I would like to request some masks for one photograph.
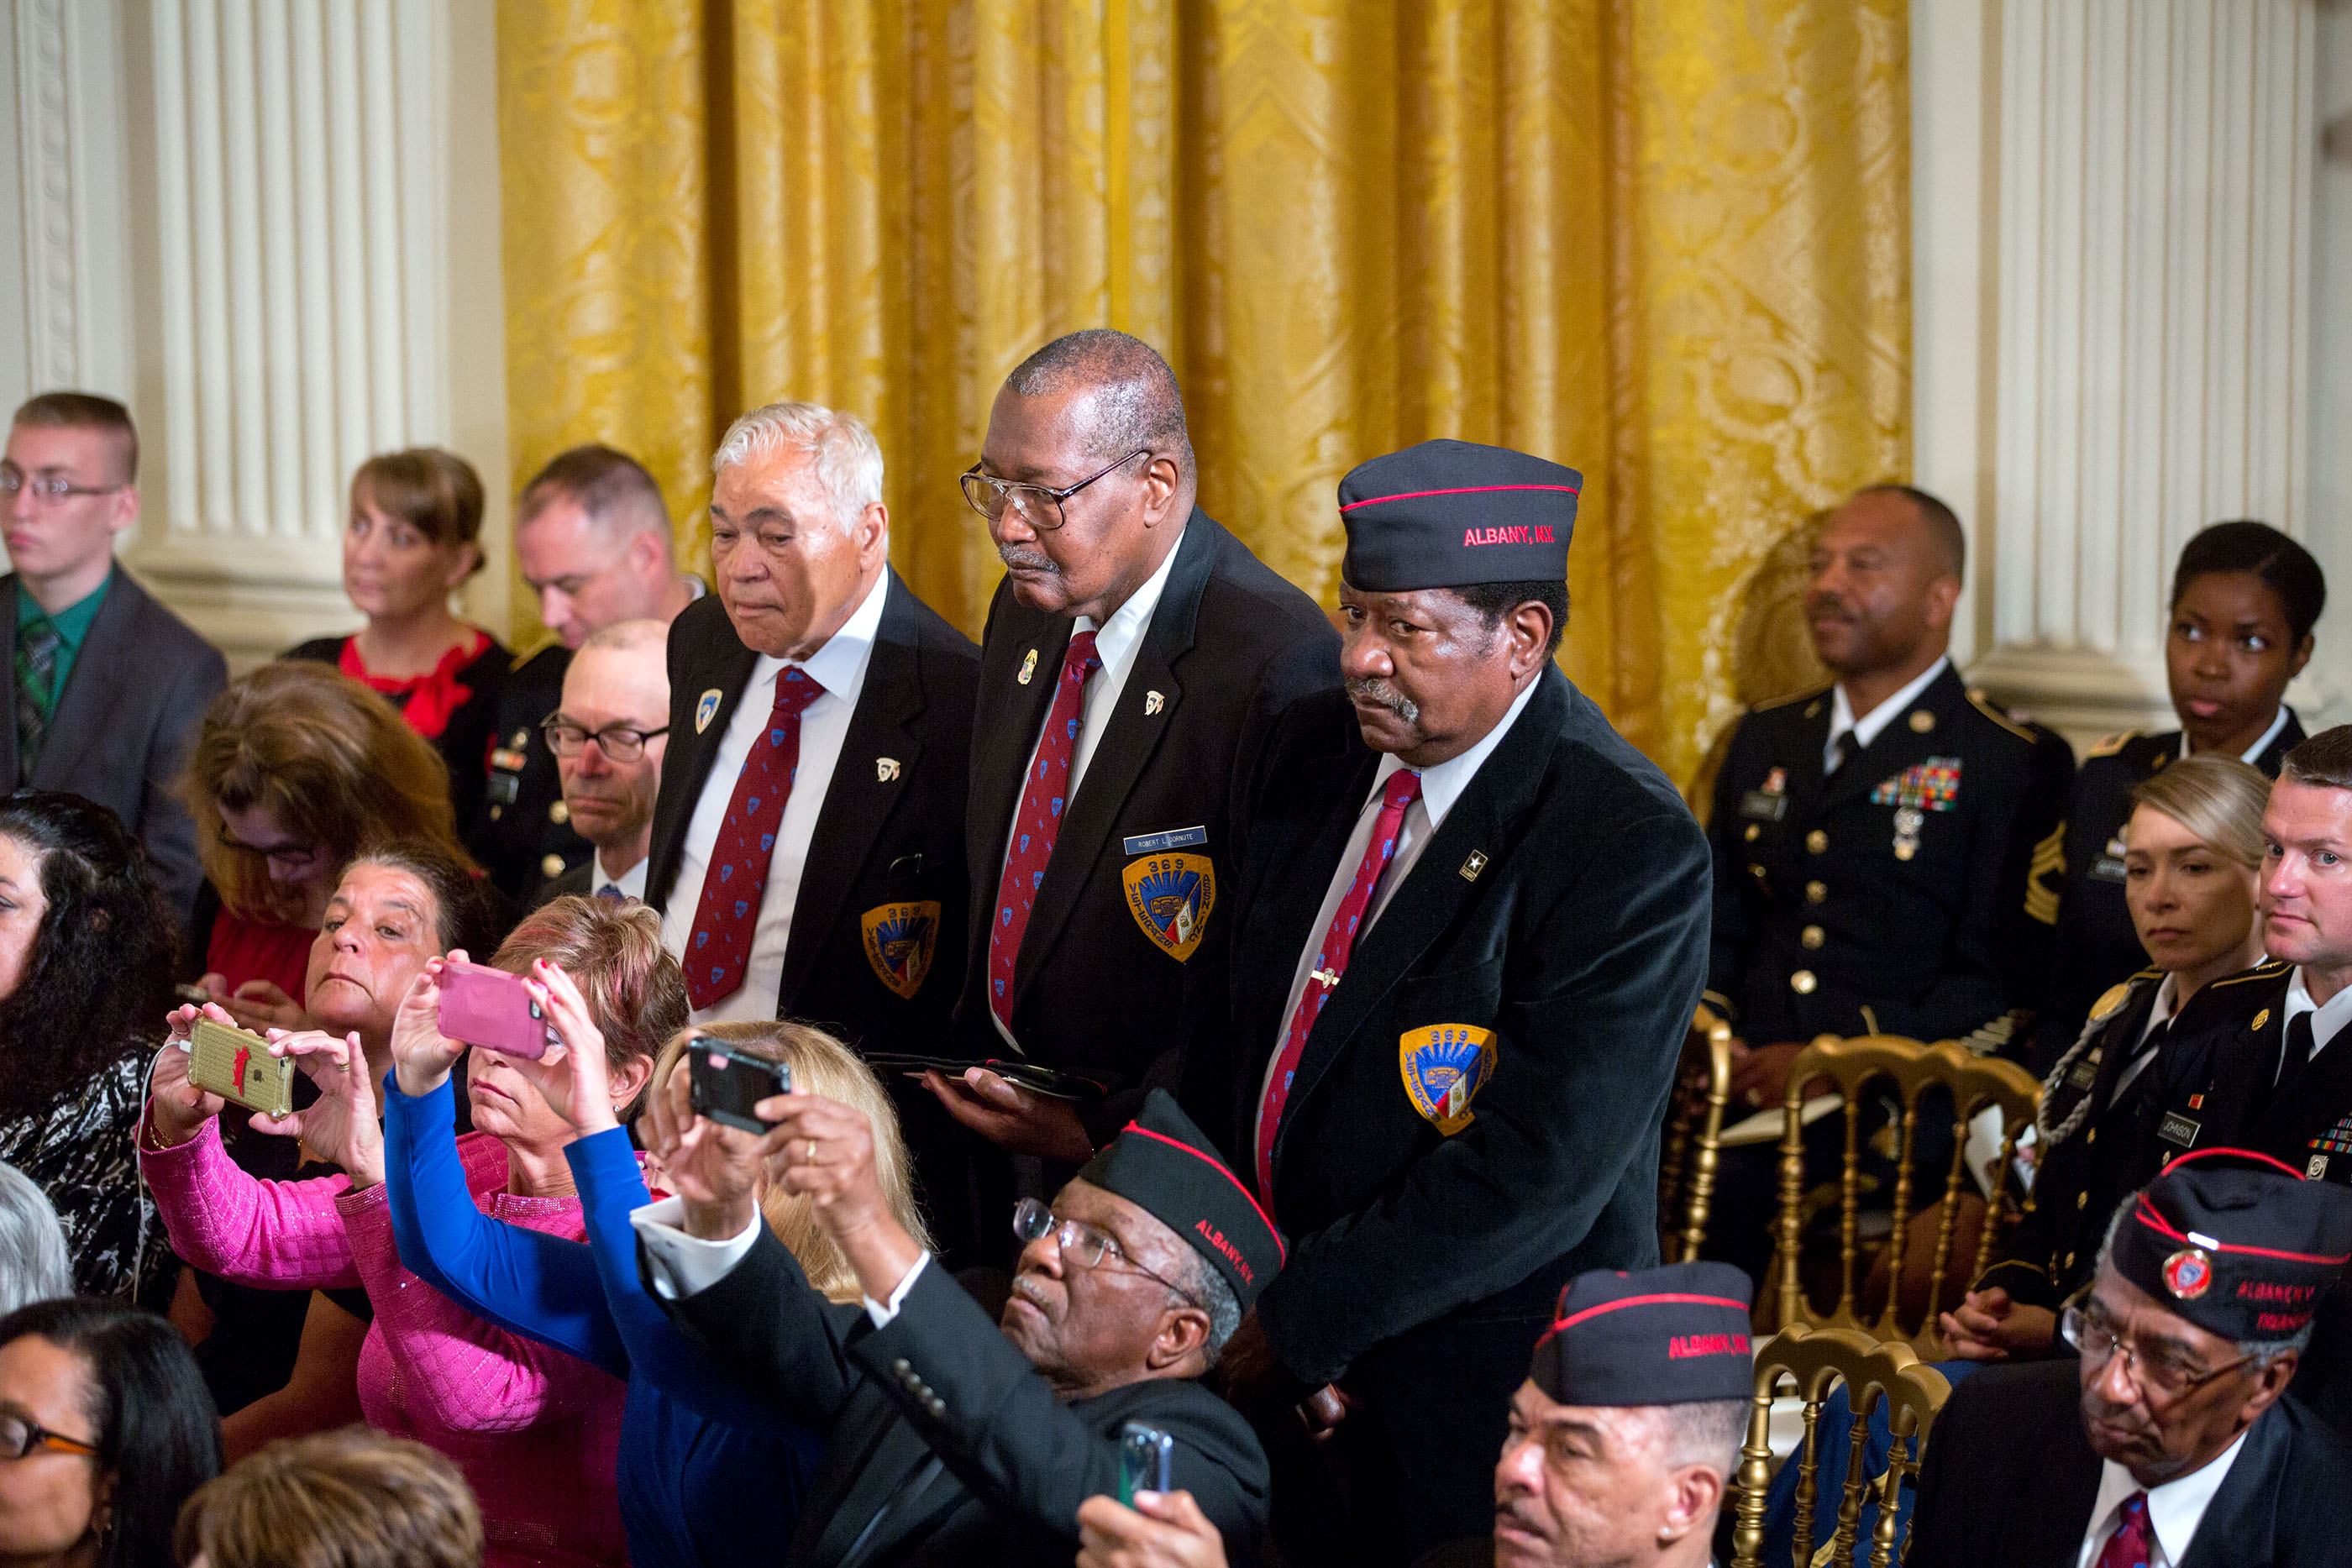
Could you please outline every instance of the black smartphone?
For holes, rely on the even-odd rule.
[[[1119,1501],[1131,1507],[1137,1491],[1150,1490],[1164,1494],[1171,1489],[1172,1437],[1145,1423],[1129,1421],[1120,1428]]]
[[[731,1050],[725,1043],[707,1036],[698,1036],[688,1048],[691,1103],[698,1114],[723,1124],[755,1133],[765,1133],[776,1124],[761,1121],[752,1113],[752,1107],[767,1098],[793,1092],[790,1066]]]

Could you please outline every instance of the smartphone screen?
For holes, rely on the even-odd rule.
[[[763,1133],[775,1124],[755,1117],[751,1108],[764,1099],[792,1092],[792,1076],[788,1065],[730,1051],[724,1043],[706,1036],[698,1036],[688,1048],[691,1103],[698,1113],[710,1120],[750,1132]]]
[[[537,1003],[533,1002],[519,977],[493,967],[460,961],[446,962],[440,977],[439,1028],[446,1038],[517,1056],[537,1059],[543,1056],[551,1038]]]
[[[1128,1422],[1121,1427],[1119,1502],[1131,1506],[1137,1491],[1147,1490],[1164,1493],[1171,1490],[1172,1437],[1165,1432],[1140,1422]]]

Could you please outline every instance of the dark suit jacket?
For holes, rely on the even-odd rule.
[[[1809,1040],[1818,1034],[1896,1033],[1927,1040],[1963,1037],[2036,1001],[2048,971],[2048,940],[2056,901],[2036,877],[2036,849],[2053,855],[2074,766],[2065,743],[2012,721],[1947,669],[1832,779],[1822,777],[1833,695],[1827,689],[1752,710],[1741,719],[1716,785],[1709,831],[1715,864],[1709,998],[1751,1043]],[[1921,809],[1910,859],[1898,851],[1902,780],[1936,758],[1958,763],[1957,785],[1947,800]]]
[[[2047,1009],[2038,1030],[2044,1060],[2052,1060],[2076,1038],[2095,1001],[2112,985],[2143,967],[2147,957],[2125,905],[2123,861],[2115,845],[2131,812],[2130,792],[2180,755],[2180,731],[2154,734],[2126,732],[2103,741],[2087,754],[2075,779],[2064,829],[2060,911],[2053,942],[2053,968]],[[2285,727],[2256,758],[2255,767],[2275,779],[2285,753],[2306,737],[2298,717],[2290,710]]]
[[[1707,912],[1706,841],[1675,790],[1556,669],[1546,668],[1526,709],[1477,772],[1361,942],[1307,1040],[1274,1148],[1276,1219],[1293,1239],[1286,1266],[1261,1295],[1255,1310],[1284,1364],[1310,1384],[1329,1380],[1382,1344],[1409,1358],[1414,1331],[1463,1316],[1541,1317],[1565,1279],[1590,1267],[1640,1268],[1656,1261],[1655,1179],[1659,1129],[1675,1061],[1704,978]],[[1202,1025],[1232,1040],[1233,1073],[1187,1072],[1187,1096],[1238,1171],[1255,1171],[1254,1127],[1263,1077],[1281,1034],[1295,967],[1374,779],[1380,755],[1365,747],[1343,693],[1315,697],[1275,739],[1235,914],[1230,1014]],[[1403,1055],[1439,1023],[1492,1032],[1493,1069],[1451,1136],[1414,1103]],[[1525,1371],[1526,1343],[1497,1354],[1502,1386],[1461,1395],[1501,1404]]]
[[[1131,841],[1172,830],[1202,829],[1206,841],[1178,852],[1209,860],[1216,884],[1204,925],[1213,934],[1221,922],[1252,768],[1270,725],[1300,698],[1338,685],[1337,635],[1319,609],[1203,512],[1194,509],[1119,699],[1061,829],[1016,961],[1010,1022],[1025,1056],[1044,1065],[1109,1079],[1116,1092],[1089,1119],[1096,1143],[1107,1141],[1129,1116],[1155,1064],[1168,1073],[1181,1035],[1181,1001],[1187,984],[1222,988],[1222,946],[1206,941],[1181,960],[1149,938],[1130,908],[1124,873],[1151,855]],[[1012,821],[1074,622],[1020,606],[1007,583],[998,590],[985,630],[966,835],[971,894],[970,945],[954,1027],[957,1051],[978,1059],[1007,1054],[990,1015],[987,944]]]
[[[855,1046],[879,1051],[936,1051],[944,1034],[962,959],[965,898],[961,835],[977,650],[892,573],[864,685],[816,823],[797,895],[776,1015],[820,1024]],[[692,814],[707,789],[731,794],[737,779],[713,776],[712,763],[759,656],[740,641],[716,594],[696,600],[673,622],[667,646],[671,694],[670,729],[652,831],[646,902],[666,911]],[[864,915],[903,902],[930,905],[938,932],[932,962],[908,998],[889,988],[868,956]],[[698,723],[701,695],[717,691],[717,708]],[[877,763],[885,758],[898,765],[887,779]]]
[[[2102,1463],[2085,1437],[2079,1412],[2078,1363],[2065,1360],[1983,1368],[1958,1385],[1929,1434],[1905,1568],[2074,1568],[2098,1494]],[[2342,1528],[2341,1501],[2352,1450],[2290,1401],[2282,1401],[2258,1418],[2201,1521],[2180,1568],[2341,1568],[2352,1559]]]
[[[110,810],[144,844],[177,918],[186,923],[202,877],[193,822],[175,795],[195,733],[211,702],[226,685],[226,665],[221,653],[149,593],[118,563],[57,706],[29,784],[35,788],[74,792]],[[13,657],[17,626],[16,576],[0,579],[0,648]],[[13,703],[0,728],[0,778],[16,789],[19,766]]]
[[[542,740],[539,724],[560,706],[562,686],[572,653],[558,642],[512,664],[498,692],[490,726],[491,743],[482,799],[471,820],[457,823],[462,838],[494,882],[510,896],[532,907],[547,899],[546,883],[587,862],[593,850],[569,824],[568,813],[555,810],[562,795],[556,759]]]
[[[1193,1493],[1235,1563],[1255,1563],[1266,1516],[1268,1476],[1264,1453],[1242,1416],[1196,1382],[1162,1380],[1134,1383],[1086,1401],[1059,1403],[1042,1376],[936,1261],[927,1266],[887,1327],[875,1330],[862,1306],[831,1304],[813,1291],[790,1254],[763,1226],[751,1254],[715,1286],[663,1308],[757,1397],[831,1438],[784,1560],[793,1568],[833,1568],[887,1503],[890,1510],[859,1563],[1066,1567],[1077,1550],[1076,1508],[1090,1495],[1118,1492],[1120,1427],[1139,1420],[1173,1437],[1172,1483]]]

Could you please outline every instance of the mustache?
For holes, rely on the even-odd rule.
[[[1060,575],[1062,568],[1043,551],[1005,543],[997,547],[1001,560],[1007,567]]]
[[[1809,593],[1804,601],[1804,611],[1809,620],[1832,616],[1843,621],[1852,621],[1856,618],[1854,609],[1836,594],[1825,592]]]
[[[1356,677],[1346,680],[1345,689],[1351,699],[1389,708],[1408,724],[1417,723],[1420,711],[1418,705],[1388,682],[1377,677]]]

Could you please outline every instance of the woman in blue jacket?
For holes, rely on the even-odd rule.
[[[581,1132],[565,1153],[587,1217],[587,1245],[494,1222],[471,1205],[456,1146],[450,1071],[466,1048],[438,1033],[438,959],[404,998],[392,1040],[395,1067],[385,1090],[387,1192],[403,1266],[483,1317],[625,1377],[628,1386],[615,1479],[634,1568],[695,1568],[774,1556],[790,1538],[826,1438],[750,1396],[677,1331],[641,1282],[629,1213],[651,1201],[636,1156],[609,1103],[604,1042],[578,990],[562,972],[544,967],[524,981],[562,1041],[539,1061],[500,1057]],[[797,1024],[703,1025],[673,1038],[656,1061],[648,1090],[665,1086],[697,1036],[722,1040],[733,1051],[789,1063],[796,1085],[864,1110],[876,1129],[876,1160],[901,1225],[929,1244],[912,1197],[911,1165],[887,1095],[866,1067],[832,1037]],[[820,1290],[840,1301],[859,1298],[854,1276],[835,1248],[779,1182],[763,1197],[765,1218]]]

